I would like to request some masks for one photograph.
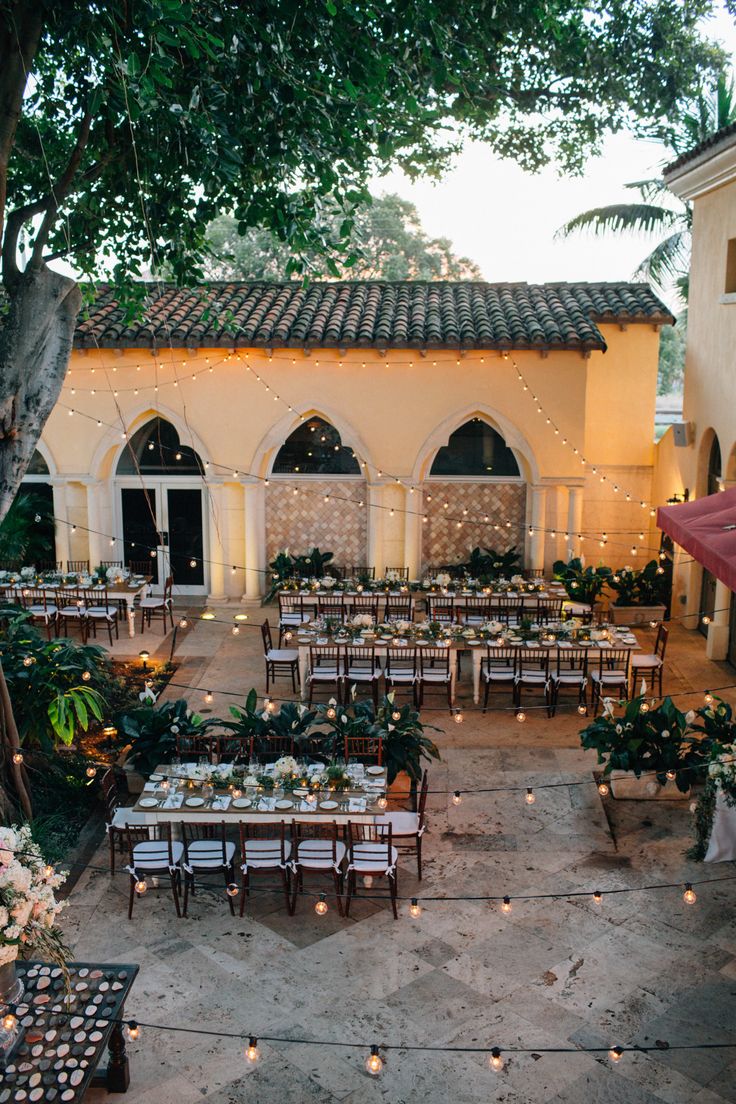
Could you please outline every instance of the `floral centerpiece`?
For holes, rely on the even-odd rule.
[[[295,759],[291,756],[282,756],[274,763],[273,770],[274,777],[279,780],[295,776],[298,772],[298,765]]]
[[[59,930],[54,923],[64,903],[56,900],[54,891],[63,884],[66,875],[56,873],[45,862],[39,848],[27,826],[0,827],[0,999],[3,995],[2,968],[14,962],[20,956],[36,953],[42,958],[60,963],[64,961],[66,950]]]

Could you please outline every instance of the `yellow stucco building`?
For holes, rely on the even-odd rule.
[[[189,291],[151,283],[143,316],[128,322],[110,291],[103,290],[79,322],[70,368],[59,403],[47,423],[29,480],[52,486],[57,560],[138,561],[144,548],[162,579],[170,564],[182,593],[257,600],[265,587],[268,562],[281,547],[300,553],[316,545],[334,552],[337,565],[406,566],[412,578],[431,565],[463,559],[471,547],[522,548],[526,566],[549,568],[555,559],[583,551],[590,560],[619,564],[651,559],[657,543],[649,508],[653,504],[654,424],[659,328],[671,319],[665,306],[642,284],[317,283],[305,288],[294,284],[215,284]]]
[[[736,485],[736,127],[730,126],[673,163],[665,172],[665,182],[676,195],[693,204],[692,255],[690,278],[683,418],[685,424],[677,444],[671,428],[660,441],[655,491],[662,500],[687,491],[692,499]],[[709,657],[736,661],[736,602],[731,592],[688,556],[676,556],[673,585],[674,597],[673,612],[689,615],[684,622],[691,628],[699,627],[707,636]],[[710,624],[703,624],[703,615],[710,619]]]

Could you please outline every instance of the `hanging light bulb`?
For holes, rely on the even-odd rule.
[[[191,568],[196,568],[197,564],[197,563],[196,559],[192,558],[191,558],[189,562],[190,569]]]
[[[456,790],[453,794],[451,799],[453,804],[457,806],[461,804],[462,800],[462,796],[460,791]]]
[[[380,1056],[378,1046],[373,1045],[369,1055],[365,1061],[365,1070],[372,1076],[377,1077],[381,1072],[383,1068],[383,1061]]]
[[[188,621],[186,617],[182,617],[179,621],[179,626],[181,629],[185,629],[188,625]]]
[[[50,864],[46,864],[43,869],[43,874],[45,878],[51,878],[54,874],[54,867]]]
[[[97,772],[97,768],[93,766],[89,766],[86,770],[86,776],[90,778],[94,778]]]
[[[694,904],[697,900],[697,896],[693,888],[691,883],[686,883],[685,890],[683,894],[683,899],[685,903],[690,904]]]
[[[640,712],[642,713],[646,713],[649,711],[650,707],[648,702],[644,701],[643,700],[640,706]]]
[[[264,709],[269,713],[275,713],[276,706],[272,699],[268,698],[264,698]]]
[[[239,635],[240,631],[240,630],[239,626],[235,625],[233,625],[231,629],[231,634],[235,636]]]
[[[383,810],[387,808],[388,800],[385,794],[381,794],[377,800],[376,803],[379,808]]]
[[[32,666],[35,661],[33,657],[29,655],[25,655],[23,659],[23,664],[26,668]]]
[[[414,918],[418,918],[421,914],[422,910],[417,898],[412,898],[410,904],[409,911],[410,915]]]
[[[501,1071],[504,1067],[504,1061],[499,1048],[498,1047],[494,1047],[491,1052],[489,1063],[490,1067],[496,1072]]]
[[[612,1062],[619,1062],[624,1052],[620,1046],[613,1046],[609,1051],[609,1057]]]
[[[3,1016],[1,1021],[3,1030],[8,1034],[14,1031],[18,1022],[17,1017],[12,1012],[8,1012]]]
[[[459,725],[459,724],[463,723],[464,717],[462,711],[459,709],[457,709],[454,714],[454,719],[455,723]]]
[[[134,886],[135,891],[138,895],[142,895],[146,892],[148,887],[145,879],[137,879]]]
[[[610,790],[608,784],[604,782],[600,782],[597,786],[598,791],[600,795],[605,797],[609,794]]]
[[[130,1020],[126,1026],[126,1033],[128,1040],[133,1042],[139,1039],[140,1033],[140,1029],[136,1021]]]
[[[704,695],[704,701],[706,705],[711,705],[713,702],[713,695],[707,690]]]
[[[19,750],[13,754],[12,759],[13,764],[17,765],[21,765],[24,760],[23,754]]]
[[[92,676],[91,677],[91,672],[89,670],[85,670],[82,674],[82,680],[86,682],[90,681]]]
[[[326,896],[324,893],[320,893],[319,898],[315,904],[314,909],[315,913],[320,916],[324,916],[328,911],[328,905],[326,900]]]
[[[581,704],[578,705],[577,710],[579,714],[583,716],[586,715],[587,709],[585,705],[581,703]]]
[[[501,907],[501,911],[508,914],[512,911],[512,906],[510,898],[508,895],[504,895]]]
[[[669,769],[671,770],[666,771],[666,779],[669,781],[675,781],[677,777],[677,771],[673,769]]]
[[[204,699],[205,703],[210,704],[213,702],[213,694],[209,689],[205,694]]]
[[[396,710],[395,710],[393,711],[392,712],[391,717],[393,721],[398,721],[401,719],[401,715],[400,711]]]
[[[593,894],[593,899],[596,904],[601,904],[602,900],[602,893],[596,889]]]
[[[702,624],[706,626],[710,624],[711,620],[710,616],[706,615],[702,617]]]
[[[245,1058],[250,1064],[254,1064],[260,1059],[260,1052],[257,1043],[257,1037],[251,1036],[245,1051]]]
[[[526,722],[526,713],[522,710],[516,712],[516,718],[517,722],[522,723]]]
[[[534,793],[532,788],[527,788],[525,797],[525,801],[527,805],[531,805],[535,803],[536,797]]]

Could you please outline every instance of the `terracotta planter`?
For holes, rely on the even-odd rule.
[[[691,791],[681,792],[674,781],[666,781],[662,786],[655,777],[648,775],[638,778],[631,772],[627,771],[613,770],[609,778],[611,793],[614,798],[621,800],[656,800],[679,801],[688,800]]]
[[[661,621],[665,614],[665,605],[643,606],[622,606],[610,605],[609,610],[609,619],[613,625],[638,625],[648,623],[652,621]]]

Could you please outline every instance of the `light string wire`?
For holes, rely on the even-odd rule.
[[[129,1041],[136,1042],[142,1029],[198,1036],[208,1038],[233,1040],[242,1043],[247,1042],[246,1059],[253,1064],[261,1057],[256,1045],[260,1042],[368,1051],[374,1056],[380,1052],[484,1054],[490,1056],[493,1069],[503,1069],[502,1054],[607,1054],[616,1062],[626,1053],[665,1053],[669,1051],[736,1050],[736,1042],[676,1043],[663,1042],[606,1046],[544,1046],[536,1047],[513,1045],[449,1045],[381,1042],[374,1044],[352,1040],[321,1039],[274,1035],[252,1031],[237,1032],[159,1023],[127,1017],[94,1015],[93,1020],[127,1028]],[[79,1013],[67,1012],[55,1006],[33,1007],[32,1012],[35,1017],[71,1019]],[[25,1015],[24,1009],[28,1007],[20,1003],[5,1006],[12,1015]],[[380,1073],[384,1065],[380,1058],[372,1072]]]

